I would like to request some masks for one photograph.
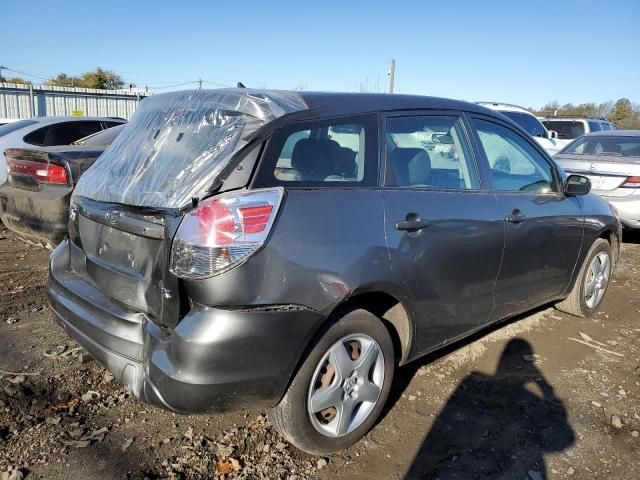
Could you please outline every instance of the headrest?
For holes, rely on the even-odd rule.
[[[321,181],[331,174],[334,168],[334,161],[336,154],[336,150],[340,148],[337,142],[327,139],[312,139],[310,138],[297,141],[294,147],[291,158],[291,164],[293,168],[297,170],[302,177],[301,180],[316,180]]]
[[[424,149],[418,148],[397,148],[391,152],[391,158],[395,180],[395,184],[398,186],[423,185],[428,184],[429,177],[431,172],[431,163],[429,155]]]

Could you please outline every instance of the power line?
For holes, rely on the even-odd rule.
[[[4,66],[3,65],[2,69],[15,73],[26,76],[43,80],[47,80],[50,78],[49,77],[38,75],[20,71]]]

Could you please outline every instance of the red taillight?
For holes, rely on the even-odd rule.
[[[268,223],[273,207],[272,205],[263,205],[265,206],[249,207],[242,207],[238,209],[240,214],[241,219],[244,232],[247,234],[259,233],[263,231]]]
[[[170,268],[173,273],[183,278],[207,278],[231,269],[243,262],[257,251],[265,242],[274,221],[283,196],[283,189],[277,188],[242,192],[234,192],[222,194],[203,201],[192,211],[185,215],[175,236],[172,248]]]
[[[201,244],[208,244],[210,237],[214,237],[212,240],[218,245],[227,245],[232,242],[235,229],[235,222],[231,210],[221,203],[217,201],[213,201],[202,205],[195,210],[195,215],[199,221],[198,226]]]
[[[25,160],[19,160],[8,158],[7,163],[8,173],[12,174],[27,175],[43,183],[64,184],[68,184],[67,172],[65,168],[59,165],[41,162]]]
[[[627,177],[620,187],[625,188],[640,188],[640,176],[629,176],[631,177]]]

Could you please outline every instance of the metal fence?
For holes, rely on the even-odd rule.
[[[0,83],[0,118],[22,119],[37,116],[57,116],[61,115],[122,117],[129,120],[141,99],[151,94],[150,92],[135,90],[107,90],[39,85],[26,85],[6,83]]]

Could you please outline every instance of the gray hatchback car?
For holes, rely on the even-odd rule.
[[[504,319],[543,304],[555,302],[560,309],[582,317],[593,314],[601,302],[617,258],[622,227],[608,203],[591,193],[588,179],[575,175],[567,177],[525,131],[503,116],[475,104],[420,96],[287,92],[235,89],[176,92],[147,98],[113,144],[80,179],[72,199],[68,238],[52,252],[48,293],[54,316],[64,329],[143,401],[183,414],[242,408],[268,408],[271,421],[294,446],[319,455],[351,446],[374,425],[387,399],[395,368]]]

